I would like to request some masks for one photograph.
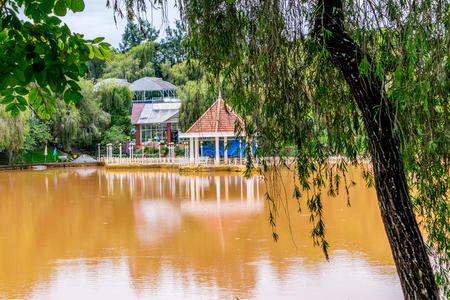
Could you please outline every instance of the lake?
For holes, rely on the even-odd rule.
[[[327,239],[330,244],[330,260],[326,260],[321,250],[313,246],[308,212],[303,200],[301,214],[295,200],[290,199],[280,206],[277,224],[278,242],[274,241],[268,220],[269,212],[265,197],[266,184],[258,177],[246,179],[233,173],[214,173],[202,175],[186,175],[171,171],[117,170],[112,171],[101,168],[69,168],[38,171],[18,171],[0,172],[0,299],[237,299],[353,299],[402,299],[402,291],[379,212],[375,190],[367,188],[358,170],[353,170],[350,175],[357,185],[350,190],[352,206],[348,207],[344,190],[335,198],[324,197],[324,209]],[[292,177],[286,172],[282,179],[288,195],[292,195],[293,187]]]

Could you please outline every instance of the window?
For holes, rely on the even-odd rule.
[[[166,141],[167,139],[167,125],[164,123],[160,124],[143,124],[141,125],[140,136],[141,143],[146,143],[150,141]]]

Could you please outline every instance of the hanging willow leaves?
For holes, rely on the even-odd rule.
[[[333,194],[333,184],[325,185],[326,180],[338,176],[346,181],[347,163],[358,165],[366,156],[374,168],[363,167],[370,184],[372,173],[379,200],[380,208],[405,296],[409,298],[438,298],[431,267],[412,210],[413,206],[421,226],[427,231],[426,240],[436,271],[436,282],[441,286],[441,295],[449,296],[448,266],[449,232],[448,163],[449,127],[449,34],[448,1],[329,1],[253,0],[232,1],[180,0],[181,16],[188,31],[190,53],[201,61],[213,74],[225,76],[223,85],[232,87],[228,98],[245,117],[247,134],[257,133],[258,155],[262,159],[273,156],[281,157],[266,164],[274,168],[281,166],[295,153],[297,179],[302,192],[310,192],[307,205],[311,214],[313,241],[326,251],[328,245],[325,239],[326,228],[322,215],[321,193],[327,189]],[[294,147],[294,153],[286,154],[287,147]],[[276,222],[276,214],[271,214],[271,224]],[[352,183],[346,182],[346,190]]]

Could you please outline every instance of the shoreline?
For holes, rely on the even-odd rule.
[[[80,167],[105,166],[104,162],[100,162],[96,161],[97,162],[50,162],[22,164],[4,165],[0,165],[0,172],[2,171],[21,170],[27,170],[31,169],[36,166],[45,166],[48,168],[65,168]]]

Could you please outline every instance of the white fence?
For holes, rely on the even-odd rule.
[[[129,158],[131,157],[102,157],[99,159],[107,165],[168,165],[185,166],[190,165],[190,158],[182,157],[155,157],[135,157]],[[215,159],[205,156],[201,156],[194,161],[194,165],[199,166],[215,166]],[[244,158],[242,160],[238,158],[228,158],[227,165],[222,158],[219,165],[228,166],[238,166],[245,165],[246,161]]]

